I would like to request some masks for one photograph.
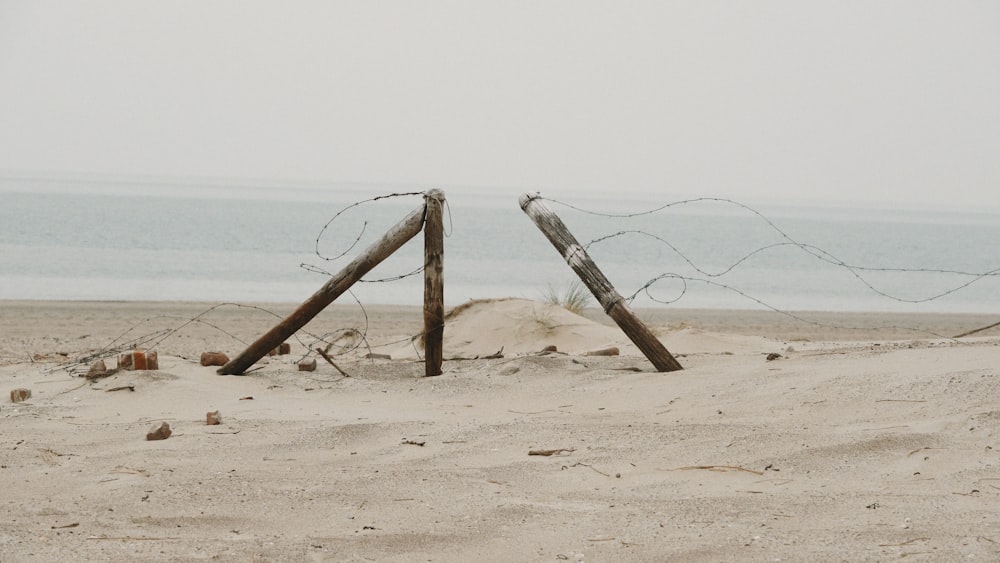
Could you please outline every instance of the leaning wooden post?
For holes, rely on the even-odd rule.
[[[520,198],[520,206],[555,247],[599,302],[605,311],[654,365],[658,371],[663,372],[684,369],[656,337],[627,306],[624,300],[555,213],[544,204],[537,193],[525,193]]]
[[[424,228],[425,255],[424,276],[424,322],[425,372],[426,377],[442,375],[444,318],[443,265],[443,204],[446,198],[443,191],[434,188],[425,194],[426,214]]]
[[[372,269],[418,233],[422,229],[426,205],[421,205],[383,235],[381,239],[371,245],[333,277],[293,312],[239,355],[220,368],[217,373],[221,375],[241,375],[253,364],[304,326],[320,312]]]

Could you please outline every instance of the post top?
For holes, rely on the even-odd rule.
[[[542,198],[539,192],[526,192],[519,197],[519,204],[523,211],[527,206],[531,201]]]
[[[424,192],[425,197],[429,197],[443,202],[446,198],[445,199],[445,194],[443,190],[437,188],[433,188]]]

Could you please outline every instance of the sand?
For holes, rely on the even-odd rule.
[[[497,300],[468,306],[447,319],[444,375],[425,379],[414,337],[422,328],[421,311],[411,307],[328,308],[291,343],[292,355],[267,357],[246,376],[220,376],[197,361],[204,350],[236,354],[279,320],[263,309],[195,303],[0,302],[0,561],[782,561],[997,560],[1000,556],[1000,333],[997,328],[957,340],[946,337],[1000,320],[989,316],[808,314],[813,325],[766,312],[659,310],[639,312],[686,369],[658,374],[621,332],[594,310],[581,317],[556,307],[523,300]],[[92,381],[80,376],[100,356],[113,368],[117,353],[136,344],[158,351],[158,371],[123,371]],[[299,372],[297,364],[319,340],[332,341],[331,353],[346,377],[320,358],[316,372]],[[164,420],[174,431],[167,440],[147,441],[146,431]],[[31,389],[30,400],[13,404],[7,396],[14,387]],[[588,351],[618,346],[620,356],[590,356]],[[205,425],[208,411],[220,411],[221,425]],[[264,307],[282,316],[290,305]]]

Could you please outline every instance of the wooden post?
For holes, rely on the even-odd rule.
[[[605,311],[654,365],[658,371],[664,372],[684,369],[656,337],[627,306],[624,300],[555,213],[540,200],[540,195],[536,193],[525,193],[520,198],[520,206],[555,247],[599,302]]]
[[[443,263],[443,204],[446,198],[443,191],[434,188],[425,195],[426,211],[424,227],[425,256],[424,275],[424,322],[425,372],[426,377],[442,375],[444,318]]]
[[[426,205],[421,205],[383,235],[381,239],[371,245],[333,277],[293,312],[239,355],[219,369],[217,373],[221,375],[241,375],[253,364],[304,326],[322,310],[350,288],[356,282],[387,257],[397,250],[421,230],[424,219]]]

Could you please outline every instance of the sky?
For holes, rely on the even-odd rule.
[[[0,177],[144,177],[282,183],[309,182],[332,188],[349,183],[426,188],[570,194],[641,194],[650,198],[727,197],[741,200],[1000,208],[1000,2],[900,0],[774,1],[427,1],[102,1],[0,0]]]

